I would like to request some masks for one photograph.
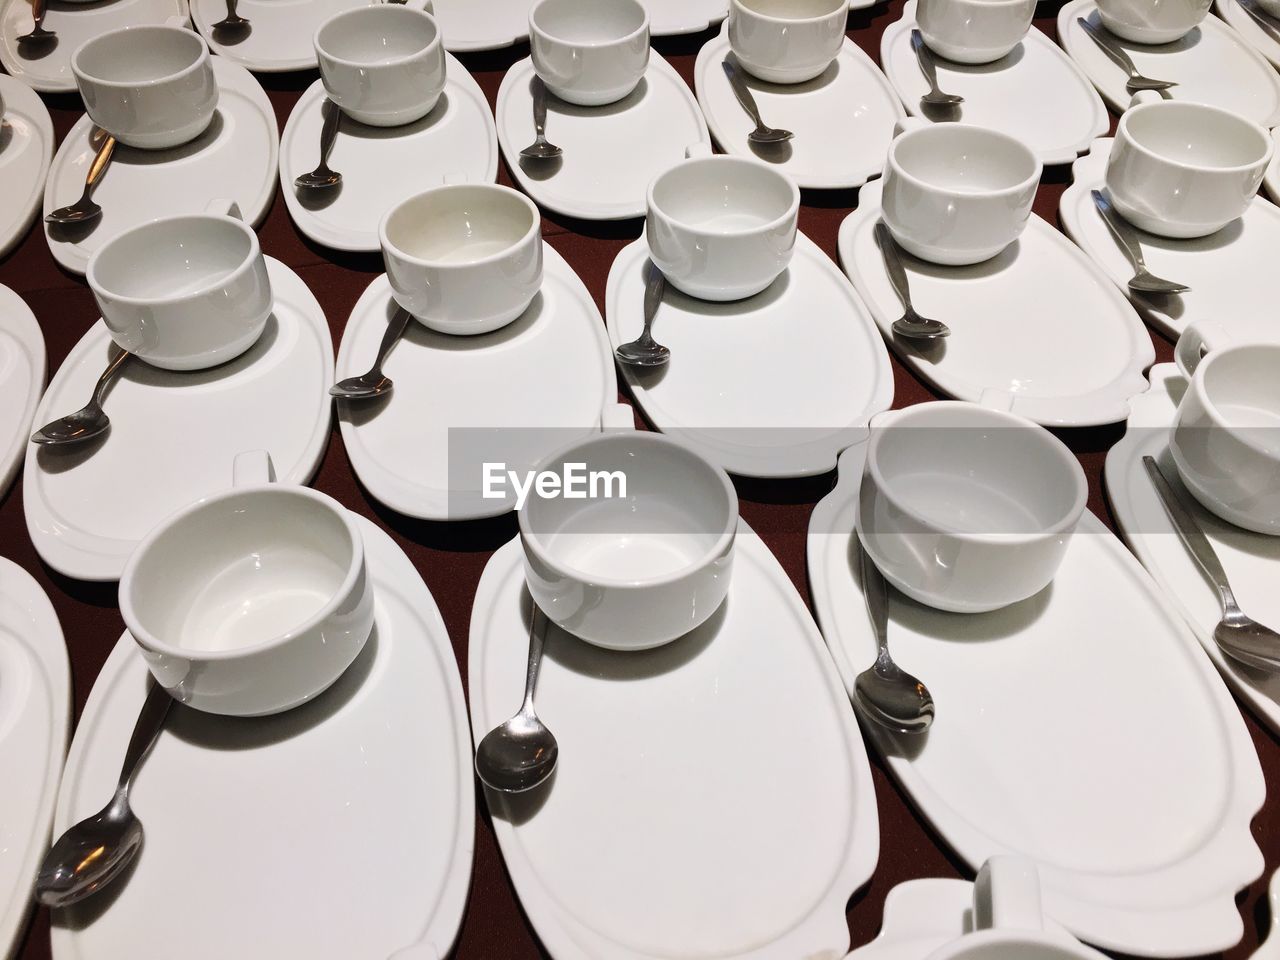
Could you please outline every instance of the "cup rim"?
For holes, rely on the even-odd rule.
[[[133,24],[104,32],[81,44],[73,53],[70,62],[73,73],[76,77],[99,86],[114,88],[129,88],[152,87],[180,79],[198,70],[210,60],[210,51],[204,38],[198,33],[180,26],[165,24]],[[192,63],[180,70],[150,80],[124,81],[106,79],[86,72],[80,65],[80,57],[89,46],[131,31],[159,31],[193,37],[200,45],[200,52]]]
[[[1211,351],[1202,358],[1188,382],[1188,388],[1196,392],[1206,412],[1216,427],[1253,451],[1273,461],[1280,461],[1280,452],[1268,448],[1252,440],[1253,432],[1230,425],[1204,385],[1205,373],[1217,358],[1255,351],[1259,348],[1280,352],[1280,342],[1274,343],[1263,341],[1233,343]]]
[[[1246,172],[1260,166],[1265,167],[1270,161],[1275,147],[1271,135],[1253,121],[1217,106],[1189,101],[1163,101],[1142,103],[1131,107],[1122,114],[1117,122],[1116,139],[1118,140],[1123,129],[1127,145],[1149,158],[1179,169],[1194,173],[1217,174],[1230,174]],[[1156,152],[1139,141],[1129,130],[1130,117],[1171,103],[1176,109],[1191,109],[1195,111],[1208,111],[1245,125],[1261,137],[1264,147],[1262,156],[1251,162],[1230,166],[1210,166],[1195,164]]]
[[[959,129],[972,131],[984,136],[990,136],[1004,140],[1027,154],[1033,162],[1033,172],[1021,181],[1010,186],[973,193],[973,198],[991,198],[1011,196],[1038,184],[1043,173],[1043,163],[1026,144],[1004,132],[970,123],[958,122],[911,127],[894,137],[889,146],[888,161],[896,174],[920,189],[931,192],[952,193],[950,189],[927,182],[908,170],[897,160],[898,145],[909,138],[919,135],[930,135],[930,131]],[[945,134],[931,134],[936,136]]]
[[[651,180],[646,192],[646,207],[648,215],[659,216],[668,224],[695,235],[729,239],[749,238],[766,234],[789,222],[796,223],[801,197],[799,187],[791,177],[754,158],[721,154],[686,158],[663,171]],[[726,165],[751,166],[770,176],[781,179],[790,191],[791,199],[787,210],[772,220],[756,226],[725,232],[713,232],[674,217],[660,206],[655,199],[655,191],[660,182],[666,177],[694,165]]]
[[[535,17],[538,11],[557,0],[539,0],[530,9],[528,22],[531,36],[536,34],[539,39],[559,45],[592,49],[600,49],[616,45],[624,45],[633,41],[650,30],[650,17],[647,7],[636,0],[625,0],[641,11],[642,19],[641,25],[628,34],[600,41],[570,41],[549,33],[535,22]]]
[[[425,10],[407,6],[402,3],[372,3],[338,12],[321,23],[313,35],[313,47],[319,56],[336,64],[354,69],[368,69],[372,67],[390,67],[400,65],[432,52],[442,45],[442,32],[438,22],[433,15]],[[435,27],[435,35],[430,42],[414,52],[391,59],[371,63],[338,56],[325,49],[321,42],[321,33],[334,22],[350,17],[367,16],[369,10],[395,10],[392,16],[407,14],[424,18]]]
[[[620,432],[598,433],[566,444],[540,462],[536,469],[540,469],[588,446],[617,439],[635,440],[644,443],[674,447],[702,462],[716,477],[727,497],[729,506],[726,525],[706,551],[696,560],[676,571],[642,579],[627,579],[589,575],[562,562],[547,549],[536,531],[530,529],[527,517],[530,500],[516,513],[522,548],[535,554],[539,561],[567,580],[620,590],[643,590],[668,585],[682,581],[704,570],[719,559],[731,546],[736,536],[739,516],[737,493],[726,472],[704,457],[688,444],[668,436],[648,431],[625,430]]]
[[[880,495],[923,530],[930,530],[962,542],[1016,546],[1031,544],[1069,532],[1077,523],[1087,505],[1088,485],[1080,464],[1065,444],[1045,428],[1013,413],[965,401],[928,401],[880,414],[872,420],[864,469],[872,478]],[[969,411],[990,417],[1006,426],[1030,431],[1047,451],[1064,464],[1074,481],[1075,495],[1070,508],[1054,522],[1028,533],[988,533],[957,530],[947,524],[923,517],[912,505],[905,503],[879,467],[875,453],[885,434],[884,427],[899,425],[900,421],[924,416],[931,412],[944,409]]]
[[[803,18],[785,17],[768,14],[748,8],[741,0],[730,0],[730,9],[739,9],[745,14],[757,19],[773,24],[793,25],[798,26],[811,24],[834,18],[838,15],[842,15],[842,19],[847,20],[848,12],[847,4],[843,9],[839,5],[828,13]],[[1020,0],[997,0],[997,2],[1020,2]]]
[[[395,257],[408,263],[441,271],[457,271],[466,270],[499,262],[540,235],[541,219],[537,206],[524,194],[501,184],[487,183],[456,183],[439,185],[409,196],[395,205],[383,215],[378,228],[380,244],[385,256],[387,251],[391,251]],[[414,256],[390,240],[386,230],[391,218],[404,207],[428,195],[466,189],[490,192],[497,191],[522,203],[532,216],[532,223],[529,229],[519,238],[501,250],[481,258],[460,263],[449,263]]]
[[[353,514],[331,497],[311,488],[287,483],[267,483],[233,488],[200,499],[166,518],[141,541],[130,556],[120,577],[119,606],[128,631],[138,644],[166,655],[190,661],[231,661],[247,658],[282,647],[302,636],[333,614],[351,593],[366,564],[363,539],[355,523]],[[351,558],[340,586],[322,608],[305,621],[280,634],[254,644],[227,650],[203,650],[175,645],[161,640],[141,625],[132,596],[137,569],[144,557],[160,539],[182,522],[225,501],[249,494],[256,495],[299,497],[310,500],[329,510],[344,526],[352,545]]]

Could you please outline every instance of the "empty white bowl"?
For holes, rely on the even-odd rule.
[[[569,103],[586,106],[604,105],[624,98],[636,88],[647,67],[650,49],[649,18],[646,8],[636,0],[593,0],[588,5],[576,0],[542,0],[532,8],[529,19],[531,59],[535,70],[550,92]]]
[[[727,22],[729,42],[735,57],[746,71],[768,82],[786,84],[806,82],[820,76],[838,56],[843,45],[849,4],[840,0],[730,0]]]
[[[1140,44],[1165,44],[1178,40],[1197,26],[1209,12],[1213,0],[1097,0],[1098,13],[1103,26],[1117,36]]]

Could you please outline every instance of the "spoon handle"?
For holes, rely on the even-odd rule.
[[[126,751],[118,783],[117,793],[126,792],[137,768],[161,730],[173,702],[173,696],[152,678],[148,678],[149,687],[146,699],[141,709]]]
[[[1084,17],[1077,17],[1077,22],[1080,27],[1109,59],[1127,73],[1130,78],[1138,78],[1142,76],[1134,63],[1127,53],[1097,26]]]
[[[226,0],[227,20],[234,21],[238,19],[237,12],[238,0]]]
[[[96,383],[91,400],[92,404],[101,408],[107,388],[125,362],[133,355],[127,351],[116,346],[116,351]]]
[[[906,312],[910,313],[914,311],[912,303],[908,277],[898,254],[896,244],[884,220],[878,220],[874,228],[874,233],[881,250],[888,277]]]
[[[544,648],[544,633],[539,628],[539,618],[545,616],[534,601],[531,608],[529,635],[529,647],[525,691],[522,710],[532,713],[535,690]]]
[[[47,11],[47,0],[32,0],[33,32],[38,32],[42,27]]]
[[[86,195],[92,192],[101,178],[110,162],[116,143],[115,137],[109,134],[104,137],[90,166],[86,177],[85,190]]]
[[[1275,42],[1280,43],[1280,29],[1274,19],[1258,8],[1254,0],[1238,0],[1240,5],[1266,35]]]
[[[651,263],[646,288],[643,308],[644,312],[644,326],[640,340],[652,340],[650,329],[663,298],[666,284],[665,277],[659,268]]]
[[[329,99],[328,104],[329,108],[325,116],[321,131],[320,144],[320,167],[327,167],[328,158],[335,142],[341,118],[341,110],[335,102]]]
[[[1225,571],[1217,555],[1194,516],[1193,509],[1185,496],[1168,482],[1154,458],[1148,455],[1143,457],[1143,465],[1178,536],[1195,561],[1217,588],[1225,605],[1236,602]]]
[[[876,566],[863,545],[859,542],[859,565],[861,582],[867,609],[877,641],[881,657],[887,657],[887,651],[888,589],[883,575]]]
[[[760,115],[755,99],[742,77],[740,72],[730,60],[727,58],[722,61],[722,68],[727,76],[733,91],[740,104],[759,129],[765,126]]]
[[[1091,194],[1094,203],[1109,231],[1130,262],[1135,271],[1141,273],[1149,272],[1146,266],[1143,253],[1133,228],[1119,217],[1109,200],[1100,190],[1092,189]]]
[[[535,76],[532,85],[532,104],[536,135],[540,139],[545,139],[545,132],[547,117],[547,102],[545,85],[540,77]]]
[[[923,75],[930,86],[931,92],[936,95],[941,93],[939,88],[935,62],[932,53],[923,41],[923,37],[919,29],[913,28],[910,37],[912,47]]]
[[[407,310],[399,308],[385,331],[378,350],[375,364],[371,372],[380,372],[387,358],[394,347],[403,336],[411,317]]]

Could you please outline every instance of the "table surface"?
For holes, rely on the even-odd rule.
[[[372,500],[355,480],[336,425],[313,485],[385,528],[413,562],[436,599],[452,639],[465,688],[470,611],[476,585],[490,554],[516,534],[515,518],[449,524],[419,521],[400,516]],[[114,584],[88,584],[64,578],[41,563],[25,530],[21,478],[0,502],[0,552],[31,572],[49,595],[59,615],[70,655],[76,719],[107,655],[123,631]],[[880,861],[871,882],[848,903],[847,916],[853,947],[869,942],[879,931],[884,896],[897,884],[915,878],[968,876],[967,871],[913,811],[874,753],[870,754],[881,826]],[[522,911],[501,860],[482,796],[477,790],[477,831],[471,896],[453,957],[457,960],[524,960],[546,956]],[[57,268],[38,225],[0,266],[0,280],[27,300],[44,330],[51,373],[99,315],[85,282]],[[260,234],[264,251],[293,268],[315,293],[326,313],[336,347],[351,308],[370,281],[382,271],[381,256],[338,253],[311,244],[294,228],[278,190]],[[833,474],[807,480],[776,482],[735,479],[743,516],[769,545],[806,601],[805,539],[810,510],[832,487]],[[579,273],[602,311],[608,269],[617,253],[641,233],[642,221],[595,224],[544,213],[543,235]],[[1266,873],[1237,898],[1244,920],[1244,940],[1222,957],[1246,958],[1267,929],[1266,881],[1280,864],[1280,807],[1269,805],[1253,821],[1253,834],[1266,856]],[[1106,451],[1123,435],[1123,424],[1057,433],[1081,460],[1089,483],[1089,508],[1114,528],[1100,478]],[[857,191],[806,191],[800,213],[800,228],[835,260],[838,225],[857,203]],[[878,63],[881,32],[900,17],[902,0],[851,13],[849,37]],[[504,71],[529,53],[526,44],[507,50],[460,56],[493,105]],[[260,76],[282,128],[298,96],[315,80],[314,72]],[[691,86],[696,52],[715,32],[655,40],[654,46]],[[1070,180],[1069,166],[1047,168],[1034,207],[1039,216],[1057,225],[1058,199]],[[1268,782],[1280,782],[1280,743],[1242,708]],[[37,910],[18,952],[20,960],[50,958],[48,910]],[[895,408],[937,396],[894,358]],[[59,140],[81,114],[78,96],[46,96]],[[1059,3],[1041,2],[1035,26],[1056,39],[1054,21]],[[1158,360],[1171,359],[1171,345],[1152,331]],[[512,184],[503,164],[499,182]]]

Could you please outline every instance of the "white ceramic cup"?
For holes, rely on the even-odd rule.
[[[1280,342],[1246,342],[1209,323],[1195,322],[1186,328],[1178,341],[1174,356],[1189,384],[1180,401],[1170,436],[1170,453],[1186,488],[1206,509],[1231,524],[1262,534],[1280,535],[1280,376]]]
[[[1096,6],[1103,26],[1117,36],[1133,42],[1150,45],[1170,43],[1179,39],[1195,28],[1209,12],[1213,0],[1097,0]]]
[[[857,520],[858,536],[870,557],[892,585],[916,601],[943,610],[964,613],[990,611],[1032,597],[1052,581],[1088,498],[1083,469],[1068,449],[1044,428],[1010,413],[959,401],[925,403],[881,414],[872,420]]]
[[[123,144],[144,149],[167,149],[193,140],[209,127],[220,99],[207,44],[197,33],[179,26],[176,16],[164,25],[138,25],[107,31],[85,42],[71,55],[71,67],[87,112],[92,121]]]
[[[410,0],[406,3],[377,3],[344,11],[326,20],[317,30],[313,40],[323,83],[329,98],[351,118],[365,124],[382,127],[409,124],[427,115],[435,106],[446,84],[446,56],[439,27],[431,12],[431,0]]]
[[[1019,237],[1028,222],[1043,164],[1028,147],[1006,134],[962,122],[931,124],[917,117],[899,121],[890,145],[883,178],[881,216],[897,243],[920,259],[944,265],[968,265],[993,258]]]
[[[1104,178],[1113,205],[1126,220],[1149,233],[1172,238],[1190,238],[1210,235],[1243,215],[1253,199],[1272,156],[1273,142],[1267,131],[1256,123],[1214,106],[1162,99],[1148,90],[1134,97],[1133,104],[1119,119]]]
[[[752,296],[768,288],[788,266],[794,253],[800,195],[797,185],[786,175],[755,159],[703,153],[699,154],[661,173],[648,187],[645,233],[652,261],[675,287],[689,296],[711,301],[733,301]]]
[[[127,562],[120,582],[119,597],[122,616],[156,681],[182,703],[210,713],[253,717],[283,711],[306,702],[331,685],[353,662],[371,634],[374,615],[372,585],[366,569],[363,541],[352,514],[330,497],[302,486],[270,483],[270,462],[264,450],[237,456],[232,490],[205,498],[169,517],[148,534]]]
[[[542,282],[543,260],[539,210],[526,196],[509,188],[491,184],[447,184],[410,197],[391,209],[380,223],[379,232],[385,267],[397,303],[430,329],[449,334],[478,334],[496,330],[519,317],[538,293]]]
[[[728,35],[731,48],[737,60],[748,73],[768,82],[782,84],[802,83],[820,76],[837,57],[843,45],[849,4],[840,0],[729,0]]]
[[[229,361],[248,350],[258,340],[273,309],[272,288],[256,233],[240,219],[239,207],[229,200],[214,200],[203,214],[174,216],[151,221],[116,235],[95,251],[88,262],[86,277],[112,338],[121,347],[154,366],[172,370],[202,369]]]
[[[725,472],[679,442],[655,433],[626,430],[601,434],[573,444],[544,460],[538,470],[569,477],[566,465],[576,464],[587,498],[529,495],[518,513],[527,584],[533,600],[553,622],[575,636],[602,647],[623,650],[642,650],[671,642],[705,623],[723,602],[729,586],[738,513],[737,495]],[[591,481],[592,474],[613,474],[608,497],[604,480]]]
[[[1035,0],[919,0],[916,12],[917,25],[927,46],[941,57],[958,63],[977,64],[993,62],[1009,54],[1022,40],[1030,28],[1036,5]]]
[[[580,0],[542,0],[531,8],[529,19],[531,59],[536,72],[551,93],[569,103],[585,106],[599,106],[623,99],[637,87],[647,68],[650,52],[649,16],[646,8],[636,0],[595,0],[585,5]]]

